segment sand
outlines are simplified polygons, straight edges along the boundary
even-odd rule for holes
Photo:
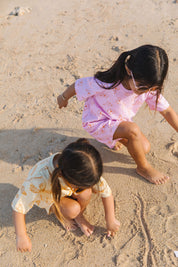
[[[135,0],[105,1],[93,0],[87,1],[83,0],[37,0],[0,0],[0,75],[0,171],[0,266],[23,267],[32,266],[69,267],[77,266],[92,267],[110,266],[132,267],[143,266],[150,267],[177,266],[177,259],[174,254],[176,248],[177,224],[177,158],[178,152],[177,134],[163,119],[161,115],[150,111],[144,106],[134,118],[151,143],[151,151],[148,155],[148,160],[154,167],[171,176],[171,180],[166,185],[156,186],[141,178],[135,171],[135,164],[124,147],[118,154],[94,140],[82,129],[81,120],[83,103],[77,101],[75,97],[71,99],[68,108],[59,110],[55,98],[70,84],[80,77],[91,76],[99,69],[109,67],[122,51],[134,48],[143,44],[151,43],[163,47],[168,53],[170,64],[168,79],[165,84],[164,95],[173,108],[177,111],[177,35],[176,31],[178,24],[176,17],[177,11],[177,1]],[[97,226],[94,233],[89,239],[78,230],[74,233],[66,232],[61,226],[53,215],[48,216],[44,210],[35,207],[26,215],[27,230],[32,242],[32,253],[24,253],[16,252],[14,227],[12,221],[11,202],[20,186],[26,178],[31,167],[38,161],[62,149],[69,143],[79,137],[87,137],[97,148],[101,153],[104,163],[104,177],[111,186],[115,200],[115,210],[117,219],[121,222],[120,231],[111,239],[106,237],[104,213],[101,200],[94,196],[85,213],[89,221]],[[7,16],[17,6],[31,8],[31,12],[20,16]]]

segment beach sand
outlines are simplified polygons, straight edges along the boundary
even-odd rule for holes
[[[177,208],[177,184],[176,180],[178,171],[177,157],[178,153],[177,133],[167,124],[159,114],[150,111],[145,105],[135,117],[135,121],[140,127],[151,143],[151,151],[147,157],[149,161],[154,167],[171,176],[171,180],[166,185],[156,186],[143,179],[135,171],[135,164],[125,148],[116,153],[94,140],[82,129],[81,120],[83,104],[75,98],[71,99],[68,108],[59,110],[55,98],[66,88],[78,78],[92,75],[101,68],[108,68],[122,51],[132,49],[143,44],[149,43],[163,47],[168,53],[170,64],[168,77],[165,84],[164,95],[172,107],[177,111],[177,58],[178,52],[176,31],[178,24],[176,17],[177,11],[177,1],[135,0],[106,0],[101,1],[97,0],[84,1],[80,0],[37,0],[0,0],[0,101],[0,204],[0,266],[23,267],[31,266],[70,267],[100,267],[104,266],[109,267],[115,266],[128,267],[160,267],[177,266],[177,259],[173,253],[177,250],[176,243],[178,217]],[[104,176],[112,189],[115,200],[115,210],[117,219],[122,223],[119,231],[114,238],[107,238],[106,234],[104,212],[101,200],[94,195],[84,214],[91,223],[95,224],[96,228],[92,236],[88,238],[82,234],[80,230],[71,233],[64,230],[53,215],[48,216],[44,210],[34,206],[26,216],[27,231],[32,241],[32,253],[26,253],[16,252],[14,227],[12,221],[11,203],[18,189],[26,178],[31,167],[38,161],[63,148],[79,137],[87,137],[91,142],[101,153],[104,164]],[[17,6],[31,8],[32,11],[21,16],[7,16]]]

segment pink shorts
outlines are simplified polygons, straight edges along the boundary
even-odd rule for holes
[[[82,122],[82,125],[85,130],[98,141],[107,145],[108,147],[113,148],[118,140],[121,139],[121,138],[113,140],[113,136],[117,128],[122,121],[116,120],[110,120],[106,119],[106,120],[97,121],[93,122]]]

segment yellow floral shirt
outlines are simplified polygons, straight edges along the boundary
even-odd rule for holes
[[[41,208],[45,208],[48,214],[50,208],[54,202],[51,190],[51,183],[50,181],[51,175],[54,169],[53,161],[54,157],[57,153],[39,162],[31,169],[27,178],[17,193],[12,203],[12,209],[20,213],[25,214],[35,205],[39,206]],[[111,190],[109,186],[103,177],[101,177],[98,183],[92,187],[94,193],[99,193],[101,197],[105,198],[111,195]],[[75,190],[67,184],[62,177],[59,178],[61,185],[61,197],[70,196],[73,194],[77,194]]]

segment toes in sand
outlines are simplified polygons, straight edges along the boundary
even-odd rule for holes
[[[118,151],[122,149],[123,145],[122,143],[118,141],[119,142],[116,142],[115,146],[113,148],[114,151]]]

